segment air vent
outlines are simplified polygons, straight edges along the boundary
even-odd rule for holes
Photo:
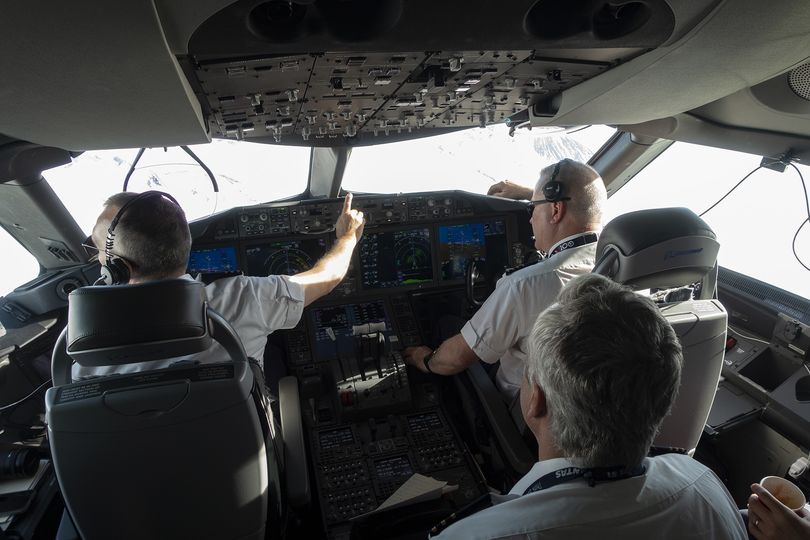
[[[590,34],[600,40],[610,40],[629,35],[639,30],[651,20],[653,11],[647,2],[634,1],[614,2],[602,2],[591,0],[538,0],[527,13],[524,22],[524,27],[528,33],[541,39],[552,40],[568,38],[582,34]]]
[[[788,79],[790,87],[796,95],[802,98],[802,99],[810,101],[810,63],[807,63],[800,66],[791,71]]]
[[[63,262],[74,263],[80,262],[79,258],[61,241],[44,238],[40,238],[40,239],[46,247],[49,253],[51,253],[54,257]]]
[[[248,18],[248,28],[257,36],[273,42],[288,42],[300,37],[304,29],[303,21],[307,11],[307,6],[302,3],[280,0],[273,0],[268,2],[261,3],[252,10]]]

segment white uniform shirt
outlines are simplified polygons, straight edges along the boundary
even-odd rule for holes
[[[596,242],[588,244],[556,253],[543,261],[515,272],[499,280],[494,291],[472,318],[462,327],[461,334],[467,344],[482,361],[489,363],[501,362],[496,378],[497,384],[502,393],[513,398],[519,390],[528,350],[527,339],[536,320],[541,312],[554,303],[563,286],[572,278],[591,271],[595,263]],[[557,243],[555,247],[581,235],[581,233],[564,239]]]
[[[436,537],[442,540],[459,539],[572,539],[594,538],[632,540],[666,539],[717,540],[748,540],[740,513],[729,493],[712,471],[688,456],[676,454],[668,454],[644,460],[647,471],[644,475],[617,481],[598,483],[592,488],[582,477],[525,495],[521,495],[533,482],[546,474],[572,465],[570,461],[560,458],[538,462],[515,486],[506,497],[494,496],[494,500],[504,501],[453,524]]]
[[[293,328],[301,318],[304,304],[304,292],[301,285],[290,281],[289,276],[276,276],[258,277],[237,276],[218,280],[204,287],[209,305],[230,323],[240,338],[248,357],[256,358],[263,365],[263,355],[267,336],[275,330]],[[226,361],[229,357],[223,347],[215,342],[212,348],[190,356],[128,364],[119,366],[85,367],[74,364],[72,375],[74,379],[123,373],[129,373],[163,368],[184,360],[206,363]],[[194,279],[186,273],[181,279]]]

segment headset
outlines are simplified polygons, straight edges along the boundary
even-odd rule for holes
[[[570,200],[570,197],[563,197],[563,184],[556,180],[556,179],[560,172],[562,164],[571,161],[567,158],[556,163],[550,179],[543,187],[542,189],[545,200],[552,203],[561,201]]]
[[[176,199],[167,193],[153,190],[141,193],[127,202],[120,208],[115,216],[110,223],[107,233],[104,247],[105,257],[105,263],[101,267],[101,277],[99,281],[106,285],[116,285],[127,284],[130,279],[130,267],[134,264],[123,257],[113,253],[115,233],[115,228],[123,216],[127,209],[131,208],[135,203],[148,199],[164,198],[170,201],[179,207],[180,206]]]

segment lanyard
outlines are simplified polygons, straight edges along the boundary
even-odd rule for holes
[[[549,254],[545,254],[545,252],[538,252],[540,259],[518,266],[506,269],[503,275],[510,275],[515,272],[543,261],[560,252],[592,243],[597,241],[598,237],[596,233],[586,233],[561,243],[554,247],[554,248]]]
[[[556,254],[566,250],[592,243],[598,240],[597,234],[593,233],[585,233],[574,238],[561,243],[554,247],[554,248],[545,258],[549,258]]]
[[[631,469],[621,466],[598,468],[589,468],[567,467],[545,474],[534,482],[524,491],[523,495],[529,494],[580,478],[586,478],[591,488],[598,482],[616,481],[643,475],[646,473],[646,466],[640,465]]]

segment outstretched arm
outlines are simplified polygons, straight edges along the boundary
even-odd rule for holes
[[[350,192],[345,199],[342,211],[336,222],[335,227],[337,239],[332,249],[317,262],[310,270],[291,276],[290,280],[303,286],[304,292],[304,306],[307,306],[316,300],[332,291],[344,278],[350,264],[353,251],[362,236],[364,225],[363,213],[351,208],[353,197]]]
[[[517,200],[531,200],[533,193],[533,189],[510,181],[511,180],[504,180],[490,186],[487,194],[490,195]]]

